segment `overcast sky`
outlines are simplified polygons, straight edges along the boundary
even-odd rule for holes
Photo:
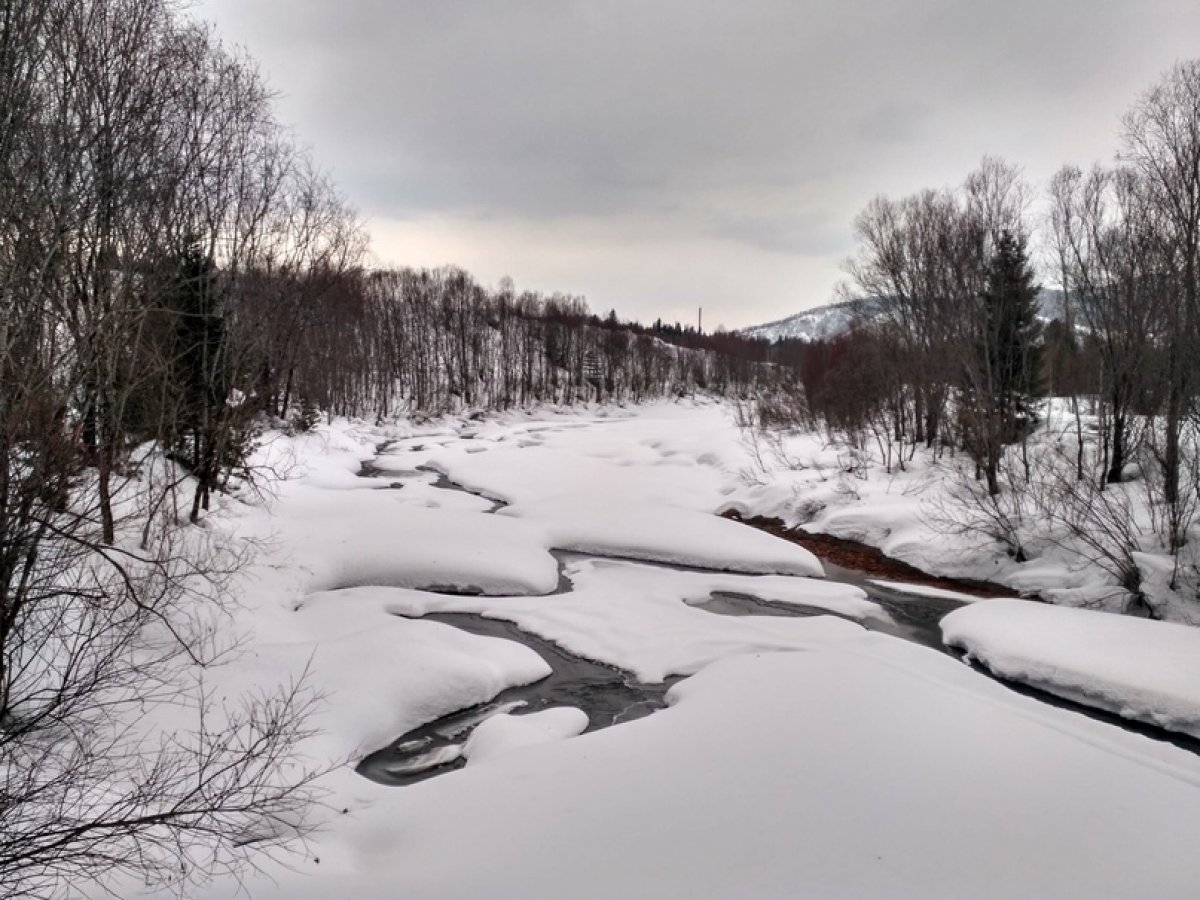
[[[256,57],[279,96],[278,110],[369,222],[379,262],[418,266],[461,264],[489,286],[509,274],[520,288],[585,294],[593,309],[626,317],[692,320],[703,305],[706,326],[744,327],[829,301],[853,246],[851,222],[871,197],[957,183],[988,152],[1020,164],[1039,185],[1064,162],[1090,163],[1113,156],[1121,112],[1173,62],[1200,56],[1200,0],[963,0],[821,0],[200,0],[195,11]]]

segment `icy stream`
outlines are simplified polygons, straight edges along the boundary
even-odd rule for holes
[[[409,784],[464,766],[463,747],[475,727],[493,715],[509,712],[528,713],[561,706],[577,707],[587,713],[590,731],[639,718],[665,707],[667,692],[678,676],[659,683],[644,683],[628,672],[577,655],[506,620],[466,613],[430,613],[421,618],[457,627],[472,634],[516,641],[539,653],[553,672],[538,683],[507,689],[487,703],[453,713],[410,731],[363,759],[356,769],[367,778],[389,785]],[[875,619],[861,622],[868,627],[944,651],[937,624],[942,616],[960,604],[954,601],[915,596],[877,586],[853,571],[826,565],[830,580],[847,582],[863,589],[891,615],[892,622]],[[719,615],[804,617],[831,614],[825,609],[771,601],[740,593],[714,592],[708,600],[692,605]],[[403,489],[406,480],[433,478],[432,487],[480,496],[492,504],[488,512],[500,511],[506,503],[460,486],[435,469],[389,470],[371,461],[363,463],[359,476],[382,482],[381,489]],[[554,552],[561,573],[556,593],[568,593],[573,587],[564,572],[568,560],[598,558],[589,554]],[[639,564],[683,571],[688,568],[640,561]],[[385,453],[387,443],[377,449]]]
[[[588,715],[590,731],[639,718],[665,707],[665,694],[679,677],[655,684],[642,683],[625,671],[571,654],[558,645],[517,627],[511,622],[472,614],[432,613],[421,618],[451,625],[475,635],[513,640],[535,650],[553,669],[548,677],[531,685],[509,688],[485,704],[449,715],[406,733],[390,745],[367,756],[358,766],[359,773],[380,783],[395,785],[409,784],[464,765],[461,748],[475,727],[491,716],[509,711],[527,713],[563,706],[580,708]]]

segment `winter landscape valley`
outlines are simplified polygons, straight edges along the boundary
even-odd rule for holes
[[[0,5],[0,900],[1200,900],[1200,44],[1200,4],[835,0],[292,0],[1,0]]]

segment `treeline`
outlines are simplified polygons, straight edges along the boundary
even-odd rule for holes
[[[632,402],[704,391],[725,394],[746,394],[771,373],[763,364],[768,350],[766,343],[725,334],[692,341],[618,320],[614,312],[603,318],[591,313],[580,297],[515,292],[510,283],[489,291],[459,269],[350,272],[306,306],[304,319],[270,326],[280,345],[252,383],[258,405],[277,415],[304,408],[354,416],[386,416],[398,413],[439,413],[462,408],[496,410],[539,403]]]
[[[1031,195],[1015,167],[989,157],[957,189],[929,190],[899,200],[877,197],[854,223],[861,251],[847,266],[857,287],[873,299],[872,314],[843,337],[808,349],[800,364],[810,414],[854,443],[874,442],[888,463],[902,464],[920,446],[961,448],[973,454],[992,494],[998,491],[998,465],[1004,448],[1029,430],[1043,379],[1041,339],[1036,302],[1038,289],[1029,260],[1029,226],[1025,217]]]
[[[269,110],[269,92],[250,61],[223,47],[205,26],[176,17],[172,4],[158,0],[12,0],[0,14],[0,366],[0,454],[27,460],[22,478],[53,485],[87,467],[95,471],[106,542],[113,541],[112,479],[129,447],[152,439],[171,449],[198,483],[192,516],[206,506],[224,460],[236,441],[246,412],[227,402],[241,369],[271,359],[280,344],[272,323],[303,319],[305,306],[358,261],[366,243],[353,214]]]
[[[806,348],[799,361],[805,401],[793,409],[856,447],[873,446],[888,465],[903,465],[921,446],[933,453],[966,451],[984,489],[974,500],[981,526],[1021,555],[1037,540],[1094,542],[1123,585],[1140,584],[1136,554],[1155,543],[1175,552],[1190,538],[1200,507],[1200,178],[1200,60],[1176,65],[1123,116],[1119,162],[1085,171],[1067,165],[1054,176],[1042,198],[1043,216],[1031,216],[1035,193],[1012,165],[990,157],[957,188],[873,200],[854,222],[860,250],[847,268],[856,291],[878,300],[874,313],[845,336]],[[1072,425],[1031,459],[1028,440],[1039,413],[1038,399],[1052,393],[1068,399]],[[1033,257],[1063,292],[1063,318],[1047,325],[1038,322]],[[1135,481],[1143,492],[1141,500],[1106,488]]]

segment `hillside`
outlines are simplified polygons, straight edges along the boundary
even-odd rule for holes
[[[846,332],[855,321],[867,320],[879,314],[876,298],[856,298],[815,307],[778,320],[742,329],[739,333],[745,337],[766,339],[772,342],[789,339],[795,339],[807,342],[830,339]],[[1061,290],[1044,288],[1040,291],[1038,300],[1040,317],[1044,322],[1063,318],[1063,299]]]

